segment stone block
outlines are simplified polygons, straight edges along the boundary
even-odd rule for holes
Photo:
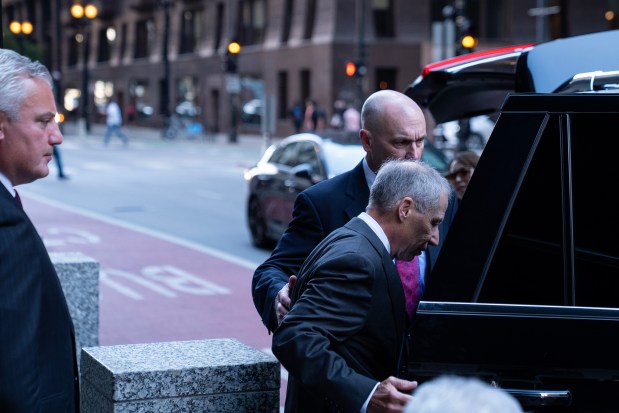
[[[77,357],[79,362],[82,347],[90,347],[99,345],[99,262],[79,252],[53,252],[49,254],[54,265],[62,286],[75,329]]]
[[[208,340],[183,341],[83,348],[81,359],[81,408],[84,413],[172,412],[263,413],[279,413],[280,365],[275,358],[246,345],[235,339],[212,339]]]

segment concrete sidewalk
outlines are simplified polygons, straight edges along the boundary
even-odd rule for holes
[[[233,145],[241,148],[259,148],[263,150],[267,148],[269,144],[278,142],[282,138],[274,137],[268,139],[259,134],[238,133],[237,138],[237,143],[230,143],[228,133],[203,133],[193,136],[189,136],[183,133],[179,133],[179,137],[173,140],[166,140],[162,138],[162,130],[158,128],[148,127],[123,125],[122,130],[129,138],[129,142],[152,143],[165,142],[182,144],[187,143],[198,143],[220,145]],[[100,139],[102,143],[105,130],[105,124],[92,124],[90,133],[86,134],[84,130],[81,130],[79,124],[75,122],[67,122],[62,125],[63,134],[66,140],[87,139],[89,140]],[[117,139],[113,135],[112,140]]]

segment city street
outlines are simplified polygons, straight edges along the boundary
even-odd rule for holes
[[[262,324],[251,299],[251,278],[255,267],[268,257],[270,252],[252,247],[246,225],[244,169],[258,159],[264,145],[260,136],[241,136],[238,144],[229,144],[223,134],[213,141],[190,140],[162,141],[156,131],[125,128],[131,144],[125,149],[120,140],[112,140],[108,147],[102,144],[103,127],[97,126],[89,136],[80,136],[71,128],[65,126],[65,140],[60,150],[67,180],[58,179],[54,160],[50,164],[50,175],[46,178],[18,188],[26,210],[37,228],[50,252],[80,252],[100,262],[100,345],[219,338],[235,338],[262,351],[270,352],[271,337]]]

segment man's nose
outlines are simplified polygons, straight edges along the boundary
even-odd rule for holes
[[[51,127],[49,138],[50,144],[56,145],[57,144],[61,144],[63,141],[63,135],[61,131],[60,130],[59,124],[55,122],[51,122],[50,125],[50,129]]]
[[[437,246],[439,242],[440,238],[438,227],[437,227],[433,229],[431,238],[430,239],[429,243],[434,246]]]
[[[423,150],[417,147],[417,146],[414,142],[407,150],[407,152],[405,158],[411,160],[419,161],[421,158]]]

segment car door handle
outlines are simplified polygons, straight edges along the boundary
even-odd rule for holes
[[[570,406],[572,397],[569,390],[527,390],[502,388],[502,389],[516,398],[525,407],[559,406]]]

